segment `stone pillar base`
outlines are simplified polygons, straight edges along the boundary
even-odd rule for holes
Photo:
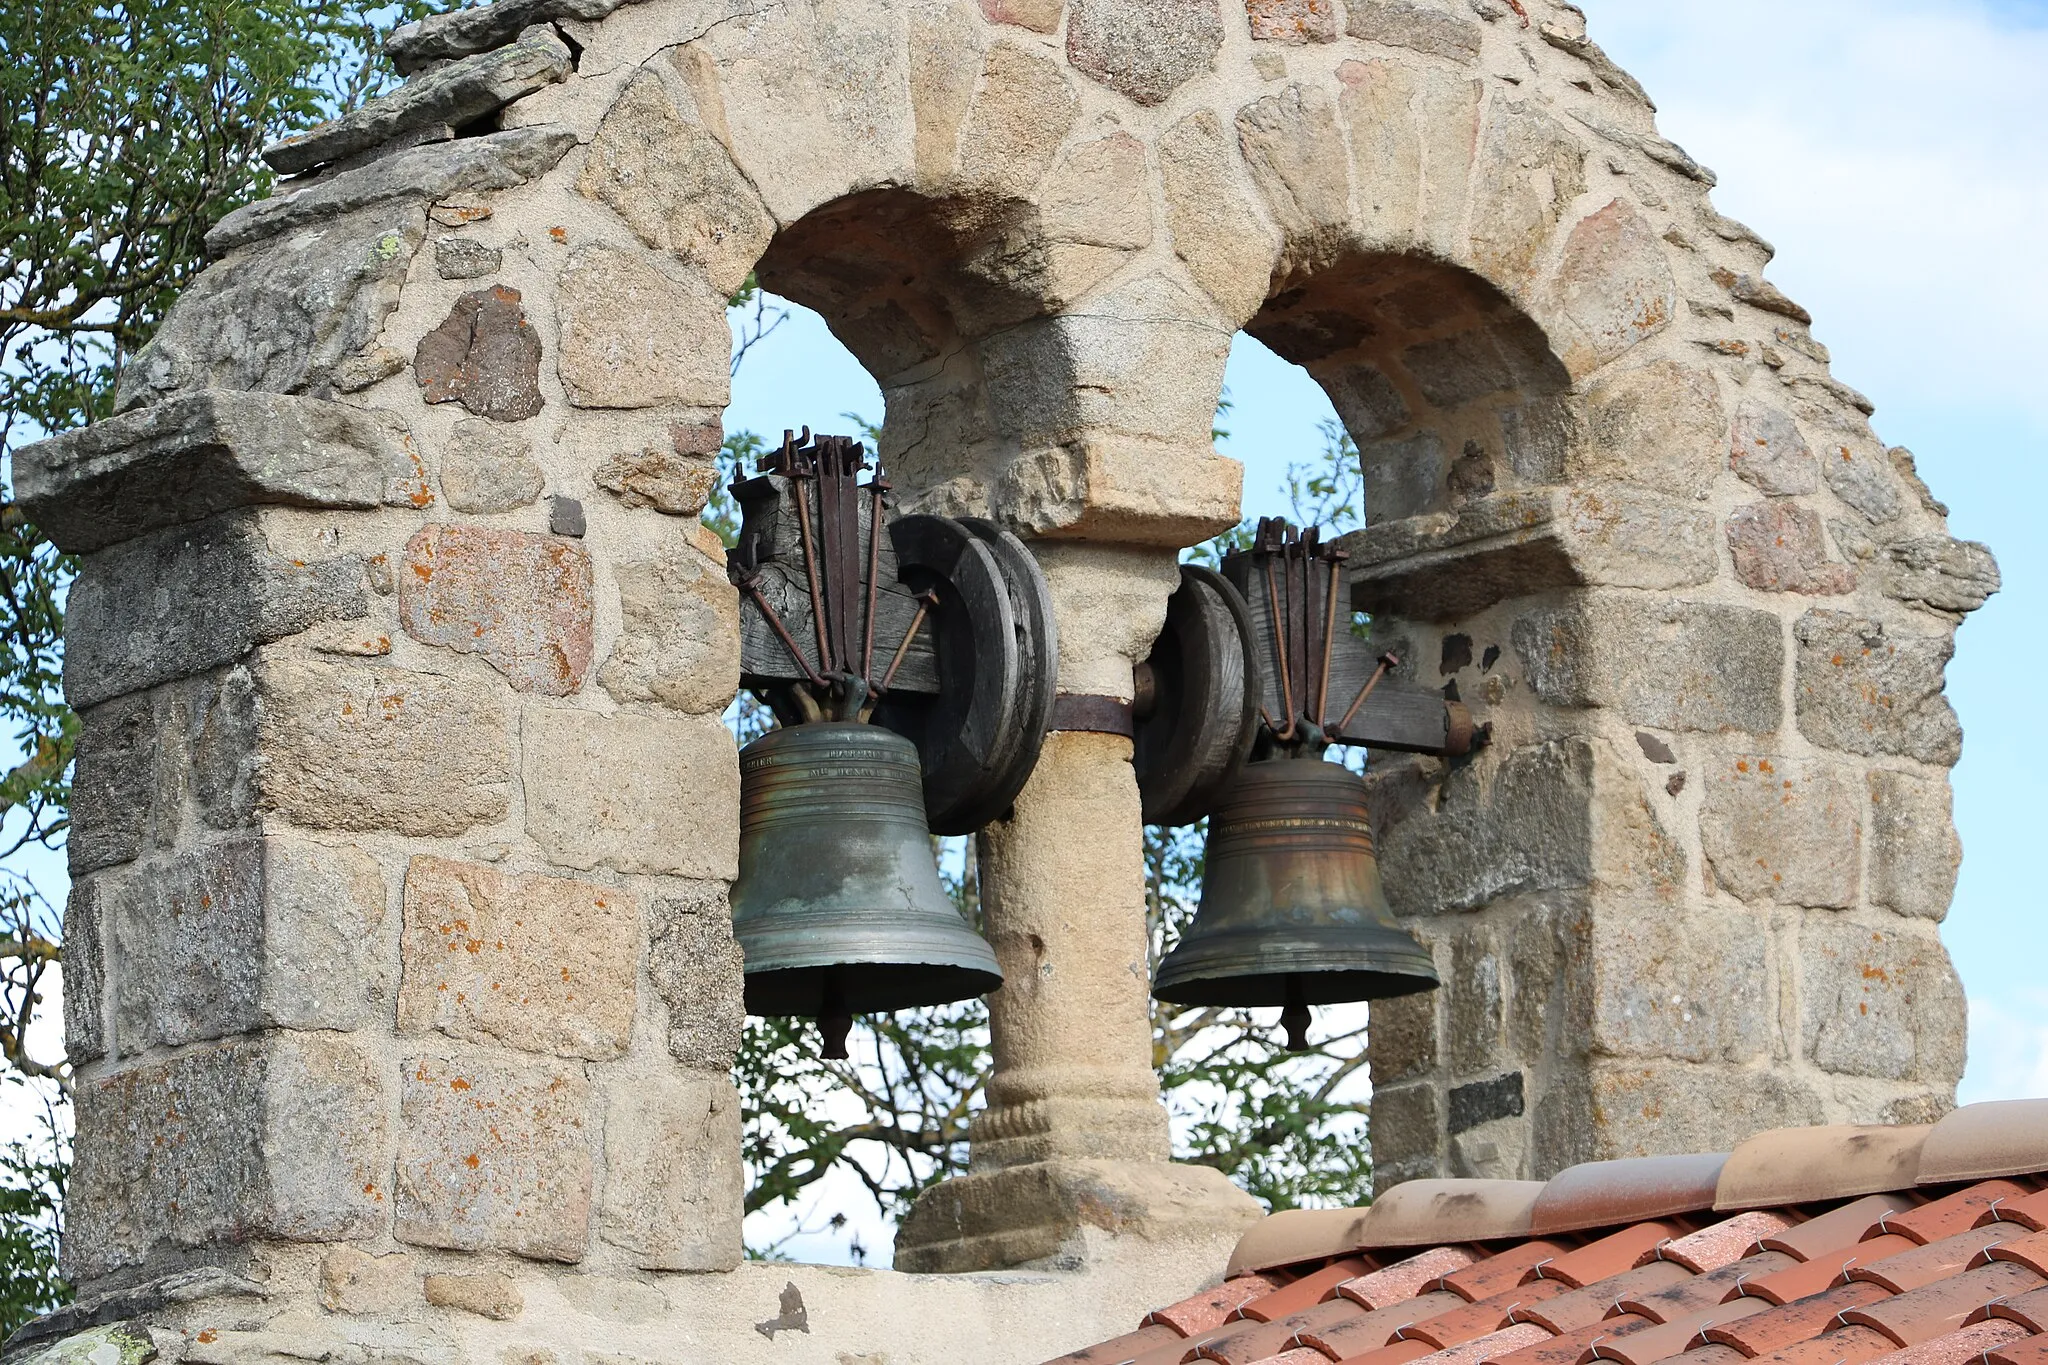
[[[1156,1244],[1175,1244],[1220,1270],[1240,1235],[1264,1214],[1259,1204],[1213,1168],[1162,1162],[1054,1160],[970,1174],[940,1184],[921,1196],[898,1231],[894,1264],[898,1270],[922,1273],[954,1273],[1017,1268],[1083,1271],[1115,1257],[1118,1240],[1135,1238]]]

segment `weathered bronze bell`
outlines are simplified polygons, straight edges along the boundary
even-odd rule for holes
[[[1397,924],[1386,899],[1373,849],[1363,779],[1337,765],[1307,756],[1247,764],[1210,818],[1202,889],[1197,915],[1179,945],[1161,962],[1153,994],[1168,1003],[1229,1007],[1281,1006],[1291,1048],[1304,1049],[1311,1005],[1389,998],[1433,989],[1440,984],[1428,952]]]
[[[744,954],[744,1006],[751,1015],[812,1017],[819,1021],[826,1057],[843,1057],[852,1015],[944,1003],[987,993],[1003,983],[989,945],[967,924],[940,882],[926,817],[918,751],[908,739],[878,725],[827,721],[776,729],[742,750],[740,871],[732,893],[733,927]]]

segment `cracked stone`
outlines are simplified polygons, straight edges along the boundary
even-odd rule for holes
[[[462,295],[444,322],[422,338],[414,357],[414,371],[427,403],[457,402],[476,415],[500,422],[520,421],[538,414],[544,401],[537,384],[541,342],[522,310],[520,291],[500,285]]]

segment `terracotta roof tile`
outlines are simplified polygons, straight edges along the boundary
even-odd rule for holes
[[[1983,1250],[2024,1231],[2008,1224],[1993,1224],[1971,1230],[1870,1263],[1861,1264],[1851,1269],[1847,1278],[1872,1281],[1897,1294],[1907,1293],[1924,1285],[1959,1274],[1973,1263],[1981,1262]]]
[[[1277,1267],[1347,1255],[1367,1244],[1363,1231],[1372,1209],[1289,1210],[1275,1213],[1255,1224],[1241,1237],[1226,1267],[1226,1278]],[[1454,1240],[1446,1237],[1432,1240],[1445,1241]]]
[[[2000,1262],[1934,1282],[1903,1294],[1888,1296],[1842,1313],[1842,1321],[1868,1326],[1884,1334],[1901,1347],[1913,1346],[1962,1327],[1977,1309],[1996,1299],[2006,1298],[2042,1288],[2043,1278],[2021,1264]]]
[[[1653,1249],[1644,1258],[1673,1261],[1699,1274],[1711,1272],[1752,1254],[1764,1239],[1778,1234],[1795,1225],[1797,1220],[1785,1212],[1774,1210],[1755,1210],[1724,1219]]]
[[[1056,1365],[1180,1365],[1191,1357],[1229,1365],[1552,1365],[1868,1365],[2048,1365],[2048,1106],[1974,1107],[1930,1129],[1833,1128],[1759,1135],[1727,1157],[1595,1163],[1573,1168],[1552,1182],[1419,1181],[1395,1188],[1370,1209],[1279,1215],[1254,1228],[1231,1258],[1236,1270],[1260,1270],[1150,1316],[1142,1330],[1068,1357]],[[1711,1178],[1717,1217],[1699,1207]]]
[[[1417,1341],[1400,1341],[1357,1356],[1344,1358],[1340,1365],[1408,1365],[1427,1356],[1435,1354],[1435,1350],[1426,1343]]]
[[[1904,1212],[1886,1215],[1877,1225],[1886,1233],[1896,1233],[1923,1244],[1951,1236],[1974,1226],[1996,1204],[2023,1200],[2033,1192],[2033,1187],[2001,1179],[1982,1182]]]
[[[1738,1292],[1744,1296],[1761,1298],[1777,1305],[1784,1305],[1818,1294],[1847,1282],[1851,1271],[1860,1266],[1879,1262],[1899,1253],[1914,1250],[1916,1245],[1902,1237],[1881,1237],[1828,1253],[1823,1253],[1795,1267],[1746,1282]]]
[[[1469,1303],[1399,1329],[1396,1335],[1398,1339],[1427,1341],[1437,1349],[1444,1349],[1502,1329],[1510,1323],[1510,1315],[1515,1309],[1558,1295],[1565,1287],[1557,1281],[1539,1281],[1518,1285],[1488,1298]]]
[[[2028,1336],[2028,1330],[2018,1324],[2001,1320],[1981,1322],[1967,1326],[1930,1341],[1876,1358],[1883,1365],[1966,1365],[1984,1352]]]
[[[1166,1324],[1154,1324],[1104,1343],[1059,1357],[1047,1365],[1120,1365],[1168,1344],[1181,1342],[1181,1334]]]
[[[1955,1110],[1934,1126],[1923,1147],[1917,1176],[1921,1184],[1937,1184],[2037,1173],[2048,1169],[2048,1098],[1977,1103]]]
[[[1493,1365],[1579,1365],[1593,1345],[1606,1338],[1628,1334],[1654,1325],[1647,1319],[1625,1314],[1604,1318],[1517,1351],[1511,1355],[1494,1358]]]
[[[1529,1271],[1542,1262],[1554,1260],[1571,1250],[1569,1243],[1539,1239],[1523,1242],[1460,1270],[1446,1274],[1434,1283],[1469,1301],[1483,1299],[1519,1284],[1526,1278]]]
[[[1988,1247],[1980,1259],[1988,1261],[2013,1261],[2027,1266],[2038,1274],[2048,1277],[2048,1233],[2028,1233],[2010,1237]],[[2018,1228],[2017,1224],[2002,1223],[1991,1225],[1988,1230],[2003,1228],[2009,1229]]]
[[[1894,1351],[1894,1344],[1881,1334],[1865,1327],[1852,1326],[1796,1342],[1779,1350],[1754,1357],[1755,1365],[1858,1365]]]
[[[1436,1291],[1359,1316],[1300,1333],[1303,1343],[1313,1345],[1335,1359],[1346,1359],[1384,1346],[1393,1340],[1398,1329],[1456,1307],[1464,1301],[1447,1291]]]
[[[1998,1348],[1988,1353],[1985,1358],[1987,1365],[2048,1365],[2048,1333],[2023,1339],[2010,1345]]]
[[[1327,1365],[1328,1358],[1312,1348],[1300,1347],[1267,1359],[1262,1365]]]
[[[1371,1270],[1370,1262],[1357,1258],[1346,1258],[1307,1275],[1248,1303],[1238,1310],[1238,1316],[1264,1322],[1283,1317],[1316,1304],[1333,1295],[1338,1285],[1358,1278]]]
[[[2037,1231],[2048,1231],[2048,1189],[2016,1201],[2006,1202],[1980,1216],[1981,1221],[2003,1220],[2017,1223]]]
[[[2025,1327],[2032,1333],[2048,1333],[2048,1290],[2035,1290],[1990,1302],[1975,1315],[1979,1319],[1991,1318],[2014,1321]]]
[[[1376,1309],[1411,1297],[1443,1276],[1466,1268],[1481,1259],[1481,1253],[1467,1245],[1434,1248],[1347,1282],[1342,1288],[1342,1294],[1369,1309]]]
[[[1620,1311],[1633,1313],[1661,1323],[1699,1313],[1739,1295],[1742,1287],[1750,1280],[1764,1277],[1799,1264],[1783,1252],[1762,1252],[1709,1273],[1697,1276],[1660,1291],[1624,1295],[1616,1306]]]
[[[1736,1147],[1720,1176],[1715,1207],[1724,1211],[1793,1205],[1911,1188],[1918,1176],[1920,1149],[1933,1125],[1890,1127],[1845,1125],[1802,1129],[1782,1129],[1759,1134]]]
[[[1724,1155],[1644,1157],[1572,1166],[1551,1179],[1533,1206],[1531,1233],[1541,1236],[1632,1223],[1713,1209],[1720,1173],[1728,1158]]]
[[[1715,1344],[1696,1347],[1669,1359],[1666,1365],[1740,1365],[1748,1359],[1733,1348]]]
[[[1658,1221],[1639,1223],[1593,1241],[1553,1260],[1539,1263],[1530,1272],[1530,1278],[1555,1279],[1574,1289],[1617,1275],[1637,1264],[1646,1254],[1686,1233],[1689,1229],[1682,1223]]]
[[[1707,1343],[1702,1333],[1711,1327],[1729,1323],[1771,1310],[1762,1300],[1742,1299],[1670,1320],[1652,1327],[1602,1340],[1589,1348],[1589,1358],[1617,1360],[1627,1365],[1649,1365]]]
[[[1850,1283],[1785,1304],[1740,1320],[1712,1325],[1703,1332],[1704,1339],[1730,1345],[1753,1356],[1776,1351],[1818,1335],[1837,1323],[1839,1314],[1891,1296],[1879,1286],[1867,1283]]]
[[[1619,1301],[1631,1295],[1654,1293],[1694,1279],[1693,1273],[1681,1266],[1670,1262],[1651,1262],[1546,1301],[1515,1310],[1511,1315],[1512,1320],[1534,1322],[1554,1333],[1564,1334],[1600,1321],[1614,1312]]]
[[[1763,1240],[1762,1245],[1767,1249],[1785,1252],[1802,1261],[1851,1246],[1863,1240],[1865,1233],[1886,1215],[1916,1206],[1919,1200],[1909,1194],[1880,1194],[1858,1199]]]
[[[1220,1286],[1192,1296],[1176,1304],[1152,1311],[1140,1326],[1162,1324],[1171,1327],[1185,1337],[1192,1337],[1222,1325],[1247,1303],[1280,1287],[1280,1280],[1258,1275],[1248,1275],[1228,1280]]]

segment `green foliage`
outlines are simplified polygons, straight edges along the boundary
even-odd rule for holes
[[[64,1188],[69,1172],[68,1149],[62,1138],[62,1119],[45,1093],[38,1117],[41,1133],[17,1143],[0,1146],[0,1340],[31,1320],[71,1300],[72,1292],[58,1270],[58,1246]]]
[[[448,6],[423,0],[126,0],[40,0],[0,7],[0,452],[108,416],[119,369],[147,340],[181,290],[204,268],[204,233],[235,207],[268,193],[273,177],[257,156],[262,145],[285,131],[331,117],[378,92],[389,79],[377,53],[390,28]],[[33,1057],[28,1044],[48,975],[60,961],[60,918],[12,860],[31,845],[60,848],[68,828],[69,774],[78,724],[61,691],[63,601],[75,564],[55,550],[11,502],[11,477],[0,491],[0,715],[17,747],[0,784],[0,1058],[44,1103],[45,1136],[0,1148],[0,1334],[68,1298],[54,1259],[67,1163],[61,1140],[71,1070],[66,1060]]]

